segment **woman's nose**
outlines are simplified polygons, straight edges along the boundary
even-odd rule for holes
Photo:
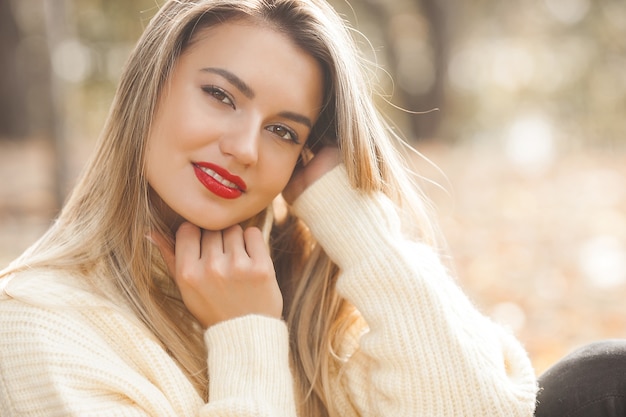
[[[258,160],[261,125],[252,121],[242,121],[240,120],[231,127],[222,137],[220,144],[220,148],[223,153],[234,158],[240,163],[247,166],[255,164]]]

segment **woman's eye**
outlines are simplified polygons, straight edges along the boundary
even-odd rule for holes
[[[220,88],[213,86],[205,86],[201,88],[207,93],[217,100],[234,108],[234,103],[230,98],[225,91]]]
[[[280,125],[273,125],[267,128],[268,130],[281,138],[285,140],[291,141],[297,144],[299,144],[298,138],[296,133],[290,129],[284,126]]]

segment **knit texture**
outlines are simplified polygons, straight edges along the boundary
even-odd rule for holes
[[[367,326],[353,328],[339,349],[346,362],[334,377],[333,400],[343,416],[443,417],[532,417],[537,384],[526,352],[512,335],[478,312],[452,280],[431,247],[404,238],[393,204],[382,195],[367,196],[349,187],[344,167],[340,165],[307,189],[294,204],[294,212],[304,220],[326,252],[342,268],[336,290],[357,308]],[[121,304],[92,294],[79,278],[48,271],[28,271],[0,281],[0,416],[151,416],[290,417],[296,415],[286,324],[279,320],[252,314],[212,326],[204,335],[208,351],[209,401],[206,405],[157,339]]]
[[[340,267],[342,272],[337,284],[337,291],[358,309],[368,326],[344,367],[337,394],[337,404],[352,404],[341,416],[395,416],[532,417],[535,404],[536,380],[529,358],[519,343],[510,333],[481,314],[470,302],[446,271],[435,251],[427,245],[407,240],[402,233],[401,222],[391,201],[381,194],[368,196],[349,187],[345,167],[339,166],[322,178],[323,184],[313,186],[295,202],[294,210],[309,226],[313,234],[328,254]]]

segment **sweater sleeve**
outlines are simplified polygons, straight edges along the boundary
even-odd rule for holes
[[[407,240],[402,233],[400,221],[392,202],[382,194],[367,195],[351,188],[344,168],[341,164],[308,188],[294,203],[294,212],[305,221],[320,244],[341,270],[336,290],[357,308],[367,324],[367,331],[361,336],[356,350],[345,363],[340,384],[348,401],[360,416],[397,416],[532,417],[534,408],[536,388],[534,372],[525,351],[513,336],[477,311],[451,278],[433,249],[424,244]]]
[[[52,290],[55,285],[35,279],[27,279],[5,286],[4,293],[0,288],[0,415],[25,417],[46,416],[209,417],[294,417],[295,410],[288,354],[287,326],[280,320],[250,315],[216,325],[205,333],[208,355],[210,401],[205,403],[181,370],[151,333],[134,319],[90,294],[71,288]],[[51,293],[66,299],[51,299]],[[42,288],[49,294],[41,295]]]
[[[292,377],[289,362],[289,347],[287,327],[283,321],[263,316],[249,315],[217,324],[208,329],[205,336],[208,348],[209,390],[209,401],[206,416],[239,416],[296,417],[296,412]],[[229,410],[214,413],[213,410]]]

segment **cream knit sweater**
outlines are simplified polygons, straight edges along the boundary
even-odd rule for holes
[[[342,269],[336,290],[356,306],[367,324],[367,329],[355,329],[355,338],[347,338],[340,352],[347,359],[332,388],[342,416],[411,417],[532,417],[537,383],[527,355],[514,337],[479,313],[450,278],[431,247],[405,240],[391,202],[381,195],[369,198],[349,188],[344,168],[339,166],[307,189],[294,205],[294,210],[307,223],[324,249]],[[167,353],[141,323],[117,303],[91,294],[80,280],[54,271],[29,271],[0,281],[0,416],[124,416],[287,417],[296,415],[286,326],[281,320],[251,315],[217,324],[205,332],[210,380],[209,401],[206,405]]]

